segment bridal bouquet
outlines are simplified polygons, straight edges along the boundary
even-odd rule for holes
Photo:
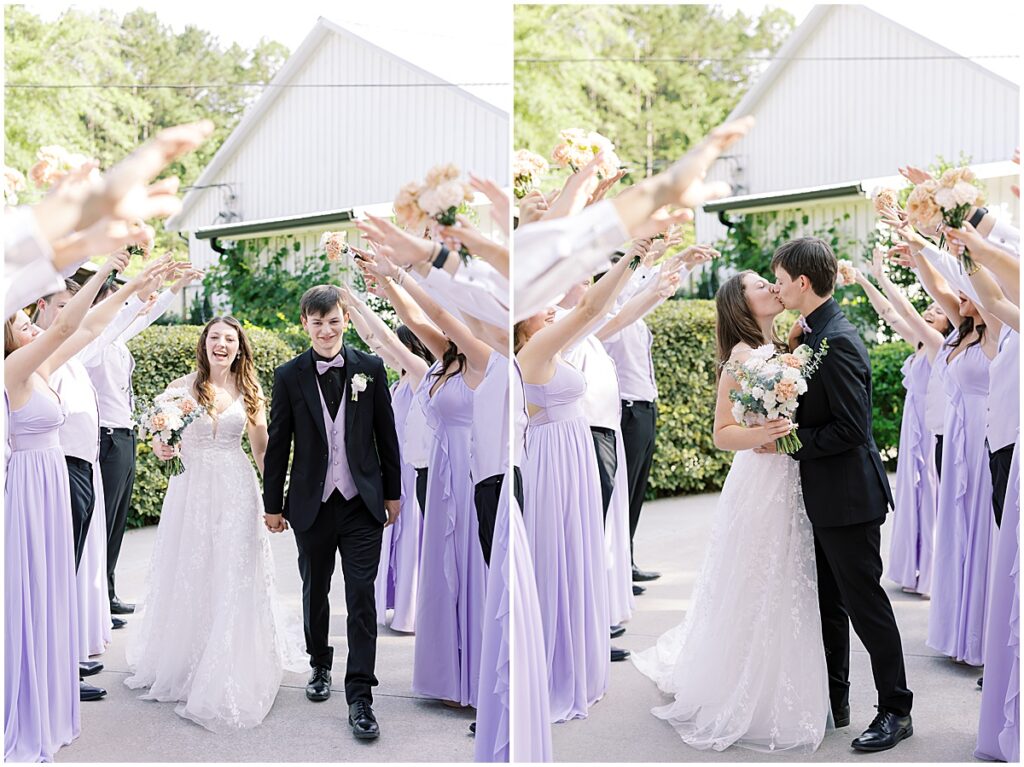
[[[176,387],[167,390],[154,398],[152,406],[144,410],[139,420],[143,437],[157,436],[165,445],[173,447],[179,444],[186,428],[201,415],[203,411],[187,389]],[[177,476],[185,470],[179,456],[175,455],[171,460],[161,462],[165,477]]]
[[[546,160],[538,154],[526,149],[520,149],[515,154],[513,162],[514,196],[518,199],[522,199],[538,185],[541,177],[548,172],[549,166]]]
[[[340,261],[345,254],[349,253],[349,247],[346,241],[346,232],[326,232],[321,236],[320,246],[325,249],[328,260],[333,262]]]
[[[455,226],[458,214],[474,196],[471,186],[459,180],[460,172],[458,167],[450,163],[429,169],[423,184],[409,183],[401,188],[393,204],[396,217],[399,225],[416,234],[421,234],[434,222],[447,226]],[[471,255],[465,246],[460,246],[459,253],[465,262]]]
[[[552,159],[559,167],[569,167],[575,173],[582,167],[593,160],[599,153],[603,153],[603,160],[598,169],[599,178],[611,178],[618,170],[620,161],[614,150],[614,146],[610,140],[596,132],[574,128],[560,131],[561,142],[552,150]]]
[[[801,345],[790,353],[779,353],[775,346],[770,344],[762,346],[752,352],[746,361],[727,363],[725,369],[740,385],[739,389],[730,392],[730,399],[734,404],[731,412],[737,423],[749,427],[763,425],[766,421],[782,418],[792,418],[798,406],[798,397],[807,391],[807,381],[817,369],[828,350],[826,338],[816,354],[808,345]],[[802,447],[795,430],[776,441],[778,452],[790,454]]]
[[[983,193],[976,183],[976,176],[969,167],[947,169],[939,179],[929,179],[916,186],[908,198],[906,208],[909,221],[917,229],[932,232],[939,230],[942,224],[959,229],[967,218],[971,207],[983,203]],[[965,247],[960,257],[962,265],[967,272],[974,271],[974,263]],[[945,246],[945,235],[940,230],[939,247]]]

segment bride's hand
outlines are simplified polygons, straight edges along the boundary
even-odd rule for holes
[[[177,449],[166,444],[157,438],[152,439],[152,449],[154,454],[161,460],[170,460],[177,455]]]
[[[271,533],[277,533],[282,532],[288,529],[288,524],[281,514],[264,514],[265,524],[268,529]]]
[[[767,421],[763,427],[767,436],[773,444],[775,440],[787,435],[792,431],[793,427],[792,421],[787,418],[782,418]]]

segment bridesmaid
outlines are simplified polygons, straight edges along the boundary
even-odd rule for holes
[[[955,294],[926,256],[918,255],[915,260],[923,284],[957,329],[945,344],[944,388],[948,399],[944,429],[942,469],[936,524],[935,560],[949,564],[934,571],[927,645],[958,661],[977,666],[984,664],[985,620],[987,607],[989,562],[994,530],[991,478],[987,464],[976,457],[985,454],[985,444],[990,361],[995,357],[1002,323],[977,306],[962,290]]]
[[[882,266],[882,248],[875,248],[871,271],[885,294],[881,293],[857,270],[856,279],[880,317],[906,341],[916,347],[915,352],[908,356],[902,368],[905,396],[899,443],[900,450],[894,495],[895,513],[889,556],[888,577],[900,585],[903,591],[927,597],[930,593],[933,556],[934,528],[937,506],[938,479],[934,459],[933,439],[926,426],[925,415],[926,396],[933,362],[940,351],[951,326],[942,311],[934,303],[920,316],[906,297],[887,277]]]
[[[382,288],[401,318],[440,360],[440,365],[427,375],[417,395],[435,435],[429,468],[416,617],[416,638],[412,687],[415,692],[457,706],[477,706],[486,569],[481,551],[474,501],[470,451],[474,397],[495,352],[426,294],[414,280],[379,253],[361,262]],[[440,330],[420,332],[430,324],[416,316],[425,314]]]
[[[554,722],[586,717],[589,709],[607,690],[610,673],[609,607],[605,569],[601,487],[593,438],[581,404],[586,385],[583,374],[562,360],[561,351],[583,336],[595,321],[607,312],[631,275],[629,264],[638,250],[634,249],[607,272],[563,318],[554,323],[552,310],[515,324],[515,349],[523,377],[530,416],[524,470],[524,522],[534,565],[544,633],[549,681],[550,714]]]
[[[380,565],[375,585],[379,624],[386,625],[387,610],[392,609],[391,630],[411,633],[415,631],[415,613],[417,596],[421,526],[422,517],[416,497],[416,472],[405,456],[410,435],[407,428],[413,404],[413,394],[422,381],[433,357],[406,326],[400,326],[396,334],[368,307],[348,290],[342,289],[343,297],[356,331],[373,352],[382,358],[387,366],[400,372],[400,378],[392,387],[392,403],[402,456],[402,506],[397,522],[384,530]]]
[[[4,390],[9,402],[9,445],[11,449],[5,484],[4,592],[5,626],[4,674],[5,684],[5,761],[52,761],[57,750],[80,734],[77,591],[69,477],[58,433],[67,415],[63,403],[48,384],[49,373],[80,350],[92,337],[88,331],[78,331],[99,289],[112,271],[125,269],[129,259],[125,253],[113,255],[69,302],[47,330],[41,332],[21,310],[5,322]]]

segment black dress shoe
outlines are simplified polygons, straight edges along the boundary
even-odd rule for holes
[[[80,678],[94,675],[102,671],[104,667],[102,663],[94,661],[83,661],[79,663],[79,674]]]
[[[900,741],[913,735],[913,728],[911,715],[901,716],[893,712],[880,710],[868,728],[850,744],[857,751],[872,752],[887,750],[897,745]]]
[[[135,609],[135,605],[131,603],[125,603],[115,596],[110,603],[110,611],[113,615],[130,614],[134,613]]]
[[[470,722],[469,728],[470,732],[475,736],[476,732],[476,723],[475,721],[471,723]]]
[[[840,728],[849,726],[851,721],[851,714],[850,707],[847,705],[841,707],[832,709],[832,713],[835,727]]]
[[[376,739],[379,735],[379,728],[370,703],[366,701],[357,701],[349,705],[349,712],[348,721],[356,739]]]
[[[641,570],[634,565],[632,569],[632,581],[637,582],[650,581],[659,578],[661,574],[654,571],[645,571]]]
[[[326,701],[330,696],[331,675],[329,667],[314,667],[306,687],[306,697],[311,701]]]
[[[630,657],[630,651],[625,649],[611,647],[611,661],[613,662],[624,661]]]
[[[978,688],[983,688],[983,676],[978,678],[977,683]]]
[[[646,590],[646,588],[635,583],[632,586],[633,595],[636,596],[642,595]]]
[[[616,624],[610,628],[610,637],[613,639],[623,635],[626,630],[624,626]]]
[[[113,616],[111,617],[112,625],[112,629],[116,630],[124,628],[127,624],[127,620]]]
[[[80,681],[80,700],[84,702],[98,700],[102,698],[107,694],[105,689],[89,685],[82,681]]]

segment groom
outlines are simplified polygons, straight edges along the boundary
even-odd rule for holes
[[[878,713],[866,731],[851,743],[859,751],[886,751],[914,733],[910,714],[913,695],[907,687],[900,635],[888,597],[881,586],[880,528],[893,501],[885,471],[872,435],[871,372],[868,354],[857,331],[847,319],[832,296],[837,274],[837,261],[829,245],[820,239],[808,237],[786,242],[775,253],[770,264],[777,278],[776,293],[785,307],[802,314],[803,342],[817,351],[827,338],[827,352],[817,372],[811,377],[796,414],[797,436],[804,446],[792,456],[800,462],[801,481],[806,509],[814,530],[820,614],[829,679],[831,709],[837,728],[850,725],[849,688],[850,622],[869,653],[878,699]],[[774,444],[758,451],[774,451]]]
[[[264,472],[265,525],[273,532],[283,531],[289,522],[294,531],[303,586],[303,607],[306,644],[312,671],[305,693],[311,701],[324,701],[330,696],[333,649],[328,643],[330,616],[329,594],[336,552],[340,552],[346,591],[348,656],[345,683],[350,725],[357,739],[374,739],[380,731],[372,710],[372,686],[379,684],[374,674],[377,628],[374,584],[380,557],[383,528],[395,522],[399,513],[401,492],[399,447],[385,369],[381,359],[342,344],[349,318],[337,286],[321,285],[308,289],[301,299],[301,320],[313,347],[275,370]],[[294,446],[289,487],[284,492],[290,452]]]

